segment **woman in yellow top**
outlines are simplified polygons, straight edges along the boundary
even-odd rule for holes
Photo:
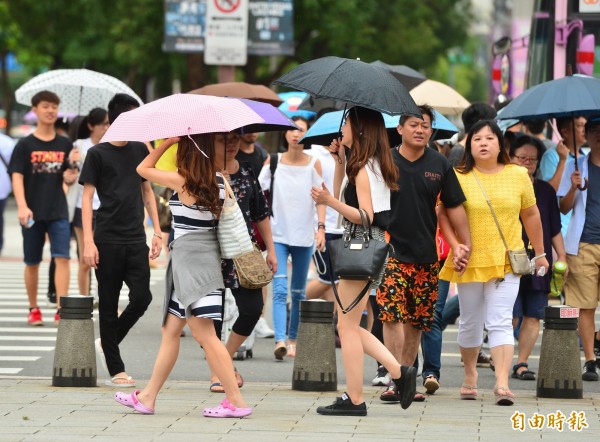
[[[472,251],[466,270],[455,273],[451,254],[440,274],[440,278],[458,283],[460,314],[458,341],[465,369],[464,382],[460,391],[461,399],[475,399],[477,395],[477,378],[476,361],[483,339],[484,325],[488,332],[490,350],[495,364],[496,385],[494,391],[497,405],[514,405],[514,396],[507,386],[513,356],[514,344],[512,321],[512,312],[519,287],[519,276],[513,274],[506,250],[483,191],[487,194],[510,250],[523,249],[521,220],[536,254],[535,271],[548,270],[549,264],[545,258],[541,222],[532,184],[525,168],[512,164],[504,149],[502,132],[493,121],[483,120],[475,124],[469,132],[462,161],[457,170],[457,176],[467,200],[464,204],[471,229]],[[449,232],[447,219],[442,210],[440,223],[451,246],[459,242],[453,232]]]

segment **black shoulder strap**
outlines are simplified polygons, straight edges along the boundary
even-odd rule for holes
[[[8,172],[9,166],[9,165],[6,160],[0,152],[0,159],[4,165]]]
[[[273,153],[271,154],[270,155],[270,166],[271,178],[269,190],[269,206],[273,215],[273,209],[273,199],[274,183],[275,173],[278,163],[278,153]]]

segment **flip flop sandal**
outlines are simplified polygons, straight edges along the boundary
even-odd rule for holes
[[[478,389],[477,385],[473,385],[463,384],[462,385],[460,389],[460,399],[463,400],[476,400],[477,398],[478,393]]]
[[[212,382],[210,386],[210,392],[217,393],[225,393],[225,391],[220,382]]]
[[[253,409],[249,407],[236,407],[232,404],[226,399],[224,399],[219,406],[211,408],[204,408],[203,413],[204,417],[225,418],[243,418],[253,413]]]
[[[154,409],[148,407],[141,403],[137,397],[137,395],[141,390],[136,390],[130,394],[119,392],[115,393],[115,400],[119,403],[128,407],[132,408],[139,413],[144,414],[150,415],[154,414]]]
[[[380,399],[381,401],[390,402],[400,402],[400,397],[397,392],[394,386],[389,386],[382,394],[381,392]]]
[[[135,380],[130,376],[114,376],[109,380],[105,381],[105,385],[111,387],[135,387],[136,385]],[[134,381],[132,382],[115,382],[117,380],[130,381]]]
[[[284,357],[287,353],[287,348],[284,346],[279,346],[275,348],[274,353],[276,360],[281,361],[282,361]]]
[[[426,399],[425,395],[419,392],[416,392],[414,398],[413,397],[413,402],[424,402]]]
[[[496,397],[496,405],[503,406],[510,406],[514,405],[514,399],[515,399],[514,395],[508,388],[502,387],[494,387],[494,393]],[[500,393],[501,390],[504,393]]]
[[[242,388],[244,384],[244,380],[242,376],[237,370],[238,369],[234,369],[234,372],[236,379],[238,387],[238,388]]]
[[[296,345],[294,344],[290,344],[286,346],[287,352],[287,356],[290,357],[295,357],[296,353]]]

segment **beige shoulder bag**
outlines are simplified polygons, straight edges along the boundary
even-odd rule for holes
[[[504,236],[490,201],[482,185],[475,172],[473,170],[472,173],[481,190],[493,216],[495,222],[501,237],[502,241],[507,252],[512,270],[513,273],[517,275],[530,275],[532,270],[530,261],[525,248],[517,250],[509,250]]]

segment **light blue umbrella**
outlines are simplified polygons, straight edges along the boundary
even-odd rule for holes
[[[294,116],[300,116],[309,120],[313,118],[317,114],[311,111],[299,109],[299,106],[302,102],[308,95],[306,92],[296,91],[290,92],[285,92],[277,94],[284,101],[278,108],[282,111],[290,118]]]
[[[306,144],[312,144],[329,145],[333,139],[337,137],[339,132],[340,126],[344,111],[335,111],[323,115],[310,127],[300,142]],[[458,128],[440,113],[434,110],[434,121],[432,125],[434,132],[432,139],[440,139],[449,138],[454,134],[458,132]],[[391,116],[386,114],[382,114],[385,126],[387,130],[391,146],[400,142],[400,137],[397,132],[400,116]]]

